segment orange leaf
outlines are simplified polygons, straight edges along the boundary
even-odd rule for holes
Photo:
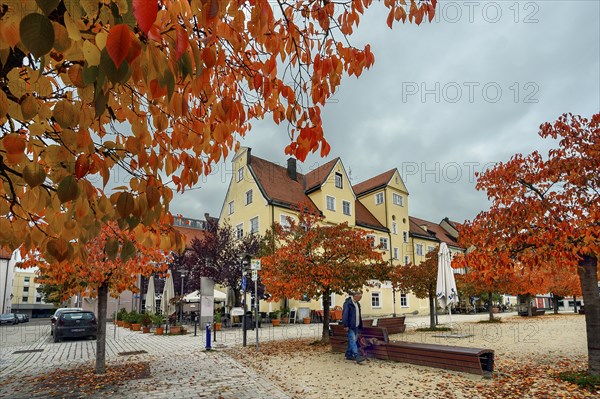
[[[147,34],[154,23],[157,17],[158,9],[158,0],[132,0],[133,9],[133,13],[139,27],[141,28],[143,32]]]
[[[176,25],[176,60],[180,60],[178,59],[184,54],[187,49],[189,45],[189,43],[187,33],[185,29],[183,29],[180,25]]]
[[[127,62],[131,64],[141,53],[141,44],[139,40],[136,36],[132,31],[130,31],[131,41],[131,45],[129,49],[128,53],[126,57]]]
[[[10,154],[17,154],[22,153],[25,149],[25,139],[21,135],[14,133],[10,133],[3,138],[2,142],[7,153]]]
[[[132,42],[128,26],[124,24],[119,24],[110,29],[106,44],[107,52],[117,68],[119,68],[129,52]]]
[[[77,159],[75,165],[75,176],[79,179],[83,178],[89,171],[90,168],[90,164],[89,159],[87,154],[81,154]]]

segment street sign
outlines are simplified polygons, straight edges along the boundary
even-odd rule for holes
[[[252,270],[252,278],[251,276],[252,281],[257,281],[258,276],[257,271],[258,270]]]
[[[245,291],[246,289],[246,277],[244,276],[242,276],[241,285],[242,290]]]
[[[261,270],[261,263],[260,259],[252,259],[251,262],[251,270]]]

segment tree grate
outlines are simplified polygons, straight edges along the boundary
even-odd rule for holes
[[[139,351],[121,352],[118,353],[119,356],[128,356],[133,355],[144,354],[148,352],[144,350],[139,350]]]
[[[45,350],[43,349],[32,349],[30,350],[22,350],[13,352],[13,354],[20,354],[29,353],[42,352]]]

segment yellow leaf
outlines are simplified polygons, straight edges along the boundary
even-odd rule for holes
[[[75,21],[69,12],[68,12],[64,14],[64,19],[66,30],[67,28],[68,35],[70,39],[77,42],[81,41],[82,37],[81,38],[81,33]]]
[[[86,40],[83,44],[82,49],[84,56],[88,66],[96,66],[100,64],[101,54],[100,50],[91,42]]]
[[[27,121],[33,118],[38,113],[39,107],[38,102],[33,95],[28,95],[24,97],[21,103],[21,110],[24,118],[26,122]]]

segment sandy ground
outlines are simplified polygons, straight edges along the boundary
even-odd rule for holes
[[[407,317],[407,333],[390,336],[391,340],[398,340],[493,349],[495,353],[495,371],[492,378],[401,363],[371,359],[361,365],[345,360],[343,353],[332,353],[329,346],[312,345],[310,340],[274,342],[263,345],[259,351],[250,347],[231,351],[232,355],[278,384],[295,398],[499,398],[569,398],[600,397],[600,392],[590,392],[555,378],[556,374],[563,371],[573,371],[585,368],[587,359],[584,315],[560,314],[526,318],[516,316],[503,318],[503,322],[496,324],[484,324],[462,319],[454,323],[455,333],[471,336],[464,338],[434,338],[441,333],[415,331],[417,327],[422,327],[423,321],[413,322]]]

